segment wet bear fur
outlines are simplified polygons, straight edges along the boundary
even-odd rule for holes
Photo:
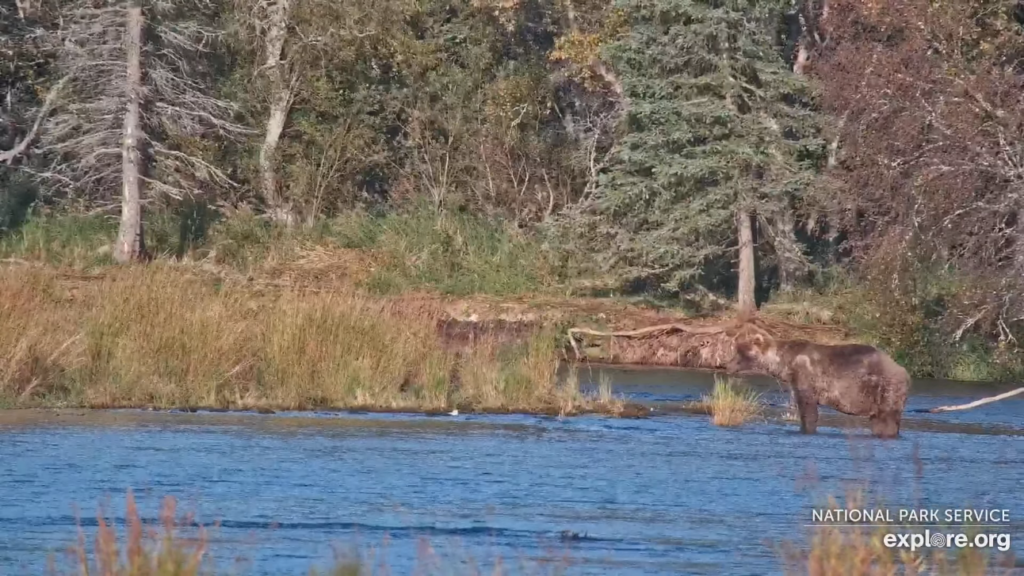
[[[765,373],[774,377],[790,389],[801,420],[801,433],[816,434],[819,405],[824,405],[844,414],[869,418],[873,435],[882,438],[898,438],[903,413],[910,387],[910,375],[887,354],[871,346],[859,344],[825,345],[801,340],[778,340],[763,334],[753,334],[737,341],[734,360],[726,367],[728,373],[747,371]]]

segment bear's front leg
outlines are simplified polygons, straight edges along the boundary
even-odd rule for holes
[[[895,410],[890,410],[871,417],[870,422],[873,435],[879,438],[886,439],[898,438],[899,434],[902,413]]]
[[[797,404],[801,425],[800,431],[805,434],[816,434],[818,418],[818,405],[816,396],[808,391],[797,388],[796,393]]]

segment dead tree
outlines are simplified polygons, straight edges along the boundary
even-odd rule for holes
[[[141,209],[141,177],[142,159],[139,147],[141,132],[141,102],[144,94],[142,82],[142,36],[144,21],[141,6],[130,6],[127,10],[125,53],[126,51],[126,80],[125,84],[127,103],[125,107],[122,152],[122,209],[118,236],[113,251],[114,259],[121,264],[146,257]]]
[[[53,190],[96,203],[112,203],[111,191],[120,189],[121,221],[113,256],[120,263],[147,258],[143,232],[143,206],[148,196],[193,197],[234,183],[208,159],[178,144],[183,141],[213,138],[235,138],[250,131],[230,120],[235,105],[213,96],[205,62],[220,33],[203,22],[213,7],[204,0],[188,2],[83,2],[72,4],[63,15],[58,71],[69,80],[51,116],[47,118],[41,131],[39,151],[51,160],[38,174],[48,180]]]
[[[754,246],[752,229],[751,216],[747,210],[741,209],[736,214],[739,256],[738,261],[738,282],[737,309],[740,314],[750,314],[756,311],[755,291],[756,285],[755,272]]]

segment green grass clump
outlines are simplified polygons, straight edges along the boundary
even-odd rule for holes
[[[68,214],[31,218],[20,227],[0,235],[0,257],[36,261],[48,264],[81,268],[109,263],[111,259],[104,249],[114,241],[117,231],[117,221],[108,217],[92,215],[85,216]]]
[[[548,254],[539,244],[519,231],[507,226],[467,215],[435,215],[421,211],[405,215],[388,216],[375,223],[377,236],[369,247],[382,255],[381,264],[369,281],[368,287],[380,293],[396,293],[408,287],[432,287],[444,293],[454,295],[487,294],[502,296],[543,291],[560,281]],[[373,235],[364,234],[357,237],[362,240]],[[362,247],[352,242],[351,247]]]
[[[147,212],[145,233],[147,248],[157,259],[179,259],[203,260],[239,274],[252,276],[273,275],[281,264],[301,267],[304,256],[314,249],[322,256],[343,256],[356,250],[366,257],[345,259],[345,264],[365,267],[345,276],[359,279],[358,285],[378,294],[398,294],[409,290],[428,289],[451,295],[487,294],[502,296],[550,291],[565,282],[553,254],[532,236],[504,222],[467,214],[438,213],[424,206],[380,214],[356,211],[290,228],[243,211],[224,216],[206,207],[184,203],[173,210]],[[107,215],[34,215],[18,228],[0,234],[0,256],[81,269],[95,268],[111,263],[109,248],[117,234],[117,218]]]

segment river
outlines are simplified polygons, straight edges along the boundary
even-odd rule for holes
[[[733,429],[713,427],[706,416],[678,413],[671,407],[710,390],[712,375],[697,372],[609,369],[617,392],[655,407],[652,418],[630,420],[598,417],[352,415],[280,413],[274,415],[62,410],[0,413],[0,575],[44,574],[48,554],[57,554],[76,538],[76,505],[87,533],[95,529],[97,504],[109,500],[109,516],[123,519],[126,490],[133,489],[144,517],[155,518],[162,496],[177,496],[181,508],[197,510],[200,523],[220,522],[210,541],[216,566],[260,575],[305,574],[311,566],[329,567],[334,546],[355,543],[380,548],[394,574],[412,573],[424,536],[446,559],[472,558],[485,568],[499,556],[510,573],[551,557],[564,558],[570,574],[776,574],[782,570],[776,546],[788,540],[803,544],[816,497],[865,483],[890,506],[1009,508],[1017,557],[1024,531],[1024,399],[1016,398],[963,412],[907,415],[900,440],[874,440],[858,422],[826,412],[817,436],[799,435],[795,422],[761,421]],[[917,382],[909,409],[964,402],[1006,389],[972,384]],[[786,399],[771,383],[755,381],[773,402]]]

